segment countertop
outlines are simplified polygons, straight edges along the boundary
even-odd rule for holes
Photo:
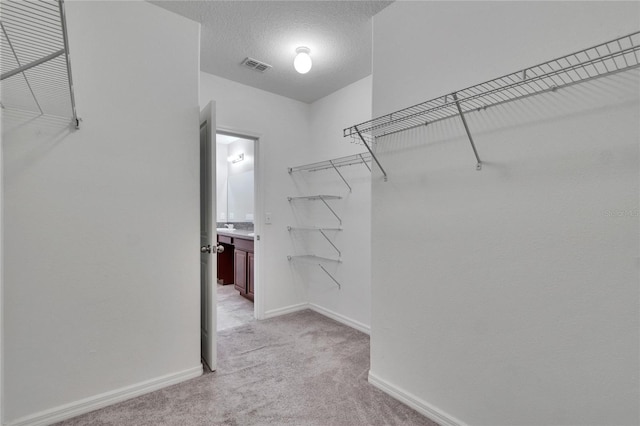
[[[254,231],[236,229],[232,230],[228,230],[227,229],[223,230],[217,230],[216,232],[217,234],[244,239],[254,240],[255,236],[254,235]]]

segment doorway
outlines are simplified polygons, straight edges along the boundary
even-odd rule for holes
[[[255,320],[257,316],[254,301],[256,297],[256,280],[255,267],[258,260],[256,245],[257,235],[256,229],[257,183],[257,153],[258,137],[218,129],[216,136],[216,223],[217,243],[223,247],[223,251],[217,255],[217,294],[218,298],[217,313],[217,332],[243,325]]]
[[[201,112],[200,131],[200,151],[201,239],[201,318],[201,353],[205,369],[215,370],[217,363],[217,333],[218,299],[217,295],[218,255],[223,245],[218,243],[218,225],[231,224],[227,210],[224,223],[218,223],[217,200],[218,186],[216,181],[218,159],[216,153],[216,135],[219,133],[229,137],[251,141],[253,146],[253,213],[246,212],[242,215],[234,211],[233,220],[241,216],[246,221],[253,220],[253,232],[247,232],[253,239],[253,253],[246,247],[240,247],[246,249],[247,273],[252,275],[253,309],[249,316],[251,320],[264,319],[264,311],[260,262],[262,258],[260,241],[261,223],[255,219],[263,216],[262,206],[263,200],[261,179],[259,134],[231,129],[216,127],[215,102],[211,101]],[[222,156],[221,160],[229,161],[229,156]]]

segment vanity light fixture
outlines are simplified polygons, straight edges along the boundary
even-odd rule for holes
[[[239,153],[239,154],[228,157],[227,160],[229,162],[234,163],[234,164],[244,160],[244,153]]]
[[[310,49],[306,47],[302,46],[297,48],[296,51],[297,54],[294,60],[294,67],[298,73],[302,74],[306,74],[311,69],[312,65],[312,61],[310,55]]]

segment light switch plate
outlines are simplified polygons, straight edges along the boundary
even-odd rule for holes
[[[272,222],[272,213],[265,213],[265,224],[271,224]]]

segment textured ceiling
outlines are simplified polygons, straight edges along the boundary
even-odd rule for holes
[[[301,101],[310,103],[362,78],[371,73],[371,54],[372,48],[371,17],[388,5],[391,1],[150,1],[154,4],[201,23],[201,70],[244,84]],[[309,73],[302,75],[293,70],[293,61],[297,46],[310,47],[313,66]],[[241,63],[246,56],[265,62],[274,67],[263,73],[243,67]]]

